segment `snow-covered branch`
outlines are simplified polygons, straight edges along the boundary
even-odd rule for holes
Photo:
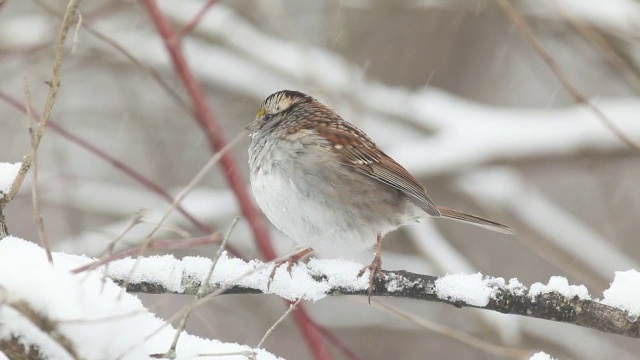
[[[0,351],[11,358],[48,359],[152,359],[154,354],[165,354],[176,331],[170,324],[160,319],[143,306],[138,298],[125,292],[110,280],[104,279],[100,271],[92,271],[73,275],[70,270],[87,264],[91,258],[60,253],[53,253],[55,267],[47,261],[42,248],[24,240],[9,236],[0,240],[0,335]],[[182,332],[175,355],[179,358],[193,358],[207,354],[222,359],[277,359],[273,355],[263,350],[231,343],[223,343],[214,339],[205,339]]]
[[[639,338],[637,309],[633,306],[617,303],[617,295],[629,289],[607,289],[604,302],[592,300],[585,286],[569,285],[566,279],[561,277],[552,277],[547,285],[537,283],[528,288],[513,278],[508,283],[502,278],[484,277],[480,274],[457,274],[440,277],[400,271],[385,271],[386,279],[377,279],[373,296],[387,296],[439,302],[459,307],[470,307],[567,323],[630,337]],[[310,260],[308,265],[295,266],[289,275],[284,267],[278,269],[271,286],[267,288],[268,277],[271,272],[272,264],[255,261],[248,262],[223,255],[218,262],[205,294],[255,294],[259,293],[274,294],[290,300],[300,299],[316,301],[331,295],[367,295],[367,276],[357,277],[361,264],[344,260]],[[108,277],[117,282],[128,280],[128,292],[188,294],[196,295],[211,264],[210,259],[189,257],[179,260],[170,255],[140,259],[137,272],[131,275],[130,270],[136,259],[123,259],[110,264]],[[629,271],[634,275],[640,277],[640,273]]]

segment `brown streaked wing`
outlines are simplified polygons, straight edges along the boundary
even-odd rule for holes
[[[337,127],[321,126],[317,128],[318,134],[337,145],[333,149],[346,159],[345,165],[349,166],[360,173],[390,186],[403,192],[417,205],[431,216],[440,216],[437,206],[428,196],[424,187],[410,173],[394,160],[383,152],[362,132],[348,123],[344,122]]]

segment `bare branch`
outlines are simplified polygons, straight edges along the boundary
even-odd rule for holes
[[[636,92],[640,94],[640,77],[630,64],[628,60],[623,57],[606,39],[602,33],[592,27],[579,17],[573,14],[561,4],[557,1],[546,1],[550,4],[555,7],[559,14],[566,19],[568,23],[581,33],[583,37],[593,44],[597,48],[600,50],[603,55],[612,65],[616,67],[623,77]]]
[[[83,23],[81,28],[110,46],[125,57],[134,64],[142,69],[147,74],[167,93],[169,98],[175,101],[184,112],[190,116],[193,115],[189,105],[175,89],[164,80],[160,73],[138,58],[115,40],[104,33],[97,30],[91,26],[85,23]],[[48,13],[62,18],[63,14],[59,12],[48,4],[40,0],[34,0],[35,3]]]
[[[34,137],[32,146],[36,151],[43,135],[52,111],[60,84],[62,62],[64,54],[65,41],[70,27],[74,17],[76,15],[80,0],[69,0],[61,25],[56,46],[55,57],[51,80],[46,82],[49,86],[49,90],[42,115],[38,123],[38,127]],[[32,156],[27,153],[23,161],[17,177],[14,181],[9,194],[5,195],[6,202],[11,201],[15,196],[21,186],[25,176],[29,169],[32,161]]]
[[[235,217],[232,222],[219,247],[213,259],[212,264],[206,277],[205,276],[206,281],[202,283],[194,300],[194,302],[204,296],[206,284],[209,283],[217,262],[226,246],[229,236],[239,221],[239,217]],[[189,307],[182,318],[177,328],[172,342],[168,351],[162,356],[171,359],[175,359],[176,355],[176,349],[179,338],[186,326],[187,319],[195,307]]]
[[[46,334],[47,334],[59,345],[74,359],[81,359],[73,346],[73,342],[59,332],[57,328],[58,323],[39,313],[27,303],[23,301],[4,302],[5,305],[10,307],[26,318],[36,327]],[[29,348],[25,348],[25,352],[30,351],[31,347],[30,345]],[[24,338],[23,341],[19,341],[19,343],[24,343]],[[2,346],[0,349],[4,349]]]
[[[45,251],[48,261],[53,265],[53,259],[51,253],[51,248],[44,228],[44,224],[40,208],[37,172],[38,168],[37,157],[37,149],[36,138],[33,129],[34,115],[33,117],[32,109],[31,96],[26,75],[23,80],[26,105],[28,130],[31,142],[30,154],[32,161],[32,203],[35,222],[37,226],[40,239]]]
[[[183,52],[178,35],[158,6],[155,0],[142,0],[168,51],[175,70],[190,98],[192,107],[200,126],[205,130],[208,137],[211,149],[216,153],[226,146],[225,136],[206,99],[204,91],[191,69]],[[253,204],[238,166],[230,154],[225,154],[221,159],[220,163],[227,181],[237,198],[243,214],[250,226],[259,249],[265,259],[270,260],[277,257],[270,240],[269,232],[262,216]]]
[[[256,346],[256,348],[261,348],[266,340],[267,338],[280,323],[294,310],[301,301],[303,299],[299,298],[296,302],[290,304],[289,307],[277,321],[266,331],[264,335]]]
[[[462,331],[448,326],[432,322],[402,309],[380,301],[374,301],[373,305],[378,307],[389,313],[427,330],[442,334],[453,338],[472,347],[493,355],[517,359],[528,359],[532,355],[528,351],[521,349],[502,346],[493,344]]]
[[[151,179],[146,177],[132,167],[117,159],[88,141],[81,138],[56,123],[51,120],[50,126],[53,131],[72,142],[83,148],[116,168],[150,191],[156,194],[169,203],[173,203],[174,199],[169,193]],[[178,204],[177,209],[180,213],[193,223],[196,227],[204,233],[211,233],[215,231],[211,228],[197,219]],[[26,113],[25,105],[10,95],[0,90],[0,98],[8,103],[15,108]],[[236,250],[229,247],[228,251],[239,254]],[[38,114],[34,112],[34,117]]]
[[[188,194],[202,179],[211,169],[215,165],[228,153],[231,148],[241,140],[244,135],[243,131],[234,138],[234,139],[213,155],[210,159],[178,195],[170,206],[165,212],[154,228],[149,233],[140,249],[139,255],[141,255],[150,245],[155,234],[160,228],[163,223],[168,217],[173,210],[177,207]],[[131,271],[132,274],[135,270],[135,264]],[[126,286],[126,280],[125,282],[125,288]]]
[[[190,33],[200,22],[209,9],[220,0],[208,0],[206,4],[202,8],[191,20],[188,24],[187,24],[179,31],[178,36],[183,37]]]
[[[542,45],[538,40],[529,26],[524,19],[512,5],[508,0],[497,0],[500,6],[512,22],[519,30],[534,49],[554,74],[564,88],[574,99],[578,103],[586,105],[597,117],[602,123],[608,129],[625,144],[630,148],[640,152],[640,144],[626,135],[622,130],[597,107],[579,91],[567,77],[551,55]]]
[[[73,273],[79,273],[84,271],[91,270],[115,260],[124,258],[129,256],[138,255],[146,251],[159,250],[183,249],[188,247],[197,246],[220,242],[221,235],[218,233],[212,235],[193,239],[176,241],[172,240],[166,241],[157,241],[142,245],[117,253],[96,261],[77,268],[71,271]]]

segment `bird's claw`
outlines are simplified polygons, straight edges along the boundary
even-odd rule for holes
[[[368,269],[370,270],[369,279],[368,295],[368,299],[369,305],[373,292],[373,287],[376,275],[381,279],[385,279],[386,278],[381,268],[381,257],[376,255],[370,265],[365,266],[359,271],[358,276],[359,277],[363,276],[366,270]]]

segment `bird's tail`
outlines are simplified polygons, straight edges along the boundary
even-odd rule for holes
[[[502,233],[507,234],[514,234],[515,230],[507,226],[484,218],[477,216],[468,214],[455,210],[440,206],[437,206],[438,209],[442,217],[455,220],[474,225],[493,231]]]

